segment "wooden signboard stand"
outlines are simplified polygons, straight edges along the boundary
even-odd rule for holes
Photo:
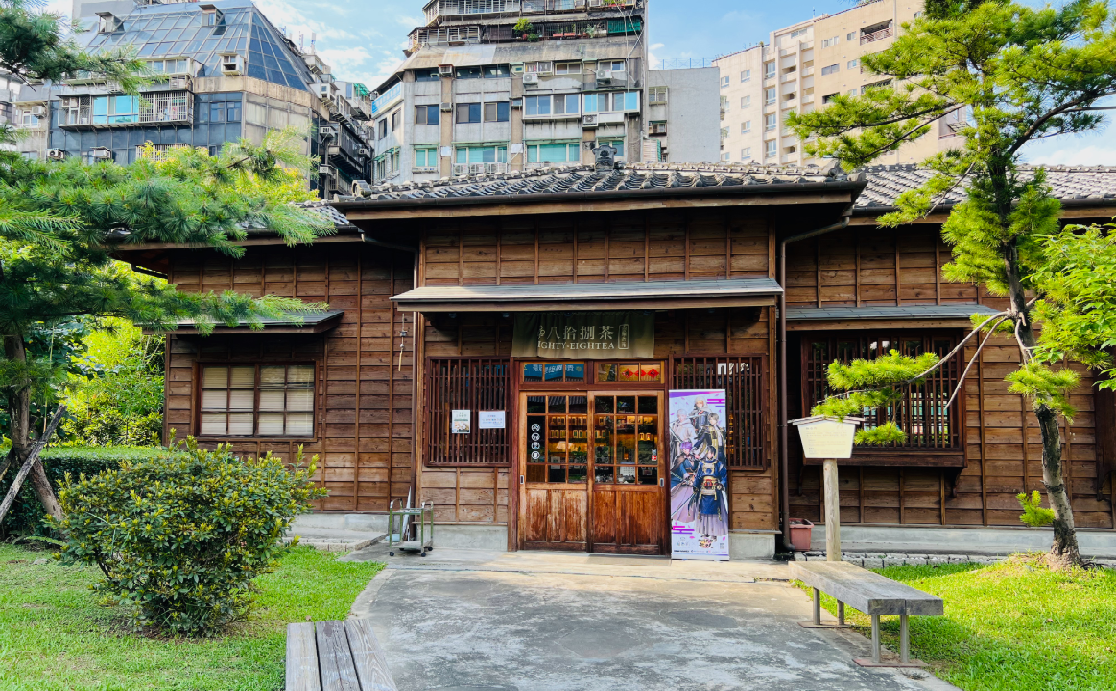
[[[788,421],[798,428],[805,458],[822,459],[824,513],[827,561],[842,561],[840,526],[840,504],[837,460],[851,458],[856,427],[863,422],[862,418],[846,417],[840,420],[823,415]]]

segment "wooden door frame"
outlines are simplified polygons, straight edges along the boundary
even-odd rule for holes
[[[664,433],[668,411],[663,407],[669,405],[669,391],[665,388],[631,390],[623,388],[609,389],[595,387],[587,390],[588,429],[594,429],[596,412],[593,400],[596,395],[622,395],[645,396],[653,394],[658,397],[658,484],[657,488],[660,495],[660,512],[663,519],[660,533],[661,551],[663,555],[670,555],[670,496],[666,480],[669,475],[669,460]],[[509,529],[509,535],[514,535],[515,549],[524,549],[526,517],[521,515],[526,509],[526,471],[527,457],[525,452],[527,437],[525,396],[569,395],[583,392],[566,389],[550,391],[540,389],[522,390],[516,385],[513,400],[515,415],[515,444],[513,472],[511,479],[517,486],[515,512],[509,511],[509,522],[513,522],[514,528]],[[593,554],[592,524],[594,513],[594,455],[590,441],[586,469],[586,554]]]

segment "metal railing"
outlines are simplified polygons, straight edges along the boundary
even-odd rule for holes
[[[893,35],[893,31],[891,27],[887,27],[870,33],[860,35],[860,42],[861,45],[888,38]]]

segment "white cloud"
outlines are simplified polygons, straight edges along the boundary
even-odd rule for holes
[[[1063,146],[1037,146],[1025,152],[1025,157],[1028,162],[1055,165],[1094,166],[1099,165],[1116,166],[1116,143],[1092,144],[1079,146],[1065,145],[1073,143],[1071,141],[1057,142]]]
[[[650,46],[650,50],[654,50],[665,47],[665,43],[655,43]]]

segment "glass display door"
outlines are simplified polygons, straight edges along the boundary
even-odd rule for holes
[[[654,392],[630,393],[590,393],[592,415],[590,541],[591,551],[645,554],[661,554],[663,549],[665,511],[663,481],[663,450],[660,444],[662,394]]]
[[[664,478],[664,450],[661,444],[663,394],[658,392],[566,392],[522,394],[521,398],[521,426],[523,442],[521,540],[522,548],[645,554],[660,554],[664,551],[666,512]]]

